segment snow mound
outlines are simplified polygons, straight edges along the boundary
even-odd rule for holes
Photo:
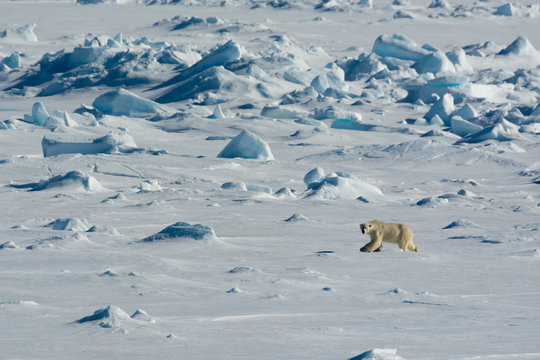
[[[112,235],[116,236],[121,234],[113,227],[105,226],[98,226],[94,225],[87,230],[88,233],[97,233],[95,232]]]
[[[42,102],[37,102],[33,105],[31,119],[25,113],[25,120],[31,120],[36,125],[54,129],[58,127],[75,127],[79,123],[72,118],[75,116],[80,120],[87,125],[96,126],[95,118],[91,115],[87,116],[76,114],[70,114],[66,111],[55,110],[52,114],[49,114]]]
[[[540,8],[538,4],[528,5],[530,6],[524,6],[518,3],[506,3],[496,8],[494,15],[513,17],[528,17],[530,18],[538,16],[540,11]]]
[[[186,91],[186,87],[185,82],[199,74],[199,80],[194,83],[200,83],[203,88],[211,89],[216,88],[206,80],[206,86],[203,86],[203,79],[214,73],[207,71],[213,68],[220,68],[225,65],[240,59],[244,51],[240,45],[234,41],[231,40],[219,47],[188,68],[181,71],[180,74],[166,81],[156,88],[160,88],[173,85],[177,85],[175,88],[157,98],[157,102],[167,102],[178,101],[183,99],[180,93]],[[206,73],[203,78],[200,75]],[[218,80],[212,79],[213,83]],[[215,74],[213,75],[219,75],[219,72]]]
[[[349,359],[350,360],[405,360],[404,358],[398,355],[396,349],[374,349],[365,352],[359,355]]]
[[[1,244],[0,245],[0,250],[3,249],[16,249],[20,248],[16,245],[16,243],[12,241],[7,241],[9,242],[5,242]]]
[[[330,63],[323,69],[323,73],[315,77],[312,81],[310,85],[317,93],[321,94],[325,94],[328,89],[334,89],[338,91],[338,92],[342,91],[343,92],[348,90],[349,86],[345,80],[345,74],[344,70],[334,63]]]
[[[105,189],[95,178],[80,171],[71,171],[63,175],[58,175],[45,180],[41,180],[37,183],[31,183],[19,185],[11,185],[11,187],[20,188],[30,188],[30,191],[39,191],[51,189],[68,190],[95,192],[104,191]]]
[[[102,321],[99,325],[103,327],[109,328],[113,324],[120,320],[126,320],[130,318],[128,314],[123,310],[116,306],[110,305],[105,308],[96,310],[92,315],[87,316],[75,321],[75,323],[81,324],[91,322]]]
[[[14,53],[4,58],[0,61],[0,71],[4,71],[1,69],[7,70],[21,68],[21,57],[18,53]]]
[[[274,196],[278,197],[279,198],[294,198],[296,197],[294,193],[294,191],[287,187],[282,187],[275,192]]]
[[[331,128],[336,129],[346,130],[367,131],[372,130],[375,126],[367,124],[359,120],[351,119],[346,119],[340,118],[334,120],[331,125]]]
[[[410,60],[417,61],[429,54],[428,51],[418,46],[413,40],[406,36],[397,34],[391,35],[380,35],[375,41],[373,47],[372,52],[382,57],[391,57],[403,60]]]
[[[303,215],[299,213],[296,213],[283,221],[288,222],[303,222],[308,221],[308,218]]]
[[[435,155],[449,152],[450,145],[445,142],[434,139],[422,138],[421,139],[409,141],[397,144],[390,145],[382,149],[383,154],[389,155],[390,157],[398,159],[406,159],[413,160],[421,158],[431,158]]]
[[[474,70],[472,66],[468,60],[465,51],[461,48],[455,48],[455,49],[446,53],[446,57],[452,62],[455,68],[456,72],[468,74],[473,74]]]
[[[208,118],[213,119],[224,119],[228,117],[230,117],[224,113],[220,105],[221,104],[217,104],[214,109],[214,111],[212,115],[208,116]]]
[[[192,16],[188,17],[176,18],[171,19],[176,23],[172,29],[173,30],[181,30],[192,27],[206,27],[218,25],[223,23],[223,20],[216,17],[208,17],[204,18]]]
[[[458,116],[465,120],[469,120],[478,116],[478,114],[476,110],[469,104],[466,104],[463,106],[458,110],[453,113],[453,116]]]
[[[333,106],[329,106],[325,108],[315,108],[313,114],[313,118],[318,120],[331,119],[337,120],[341,120],[362,121],[362,115],[356,112],[343,110]]]
[[[251,273],[261,273],[261,270],[248,266],[238,266],[229,270],[228,273],[232,274]]]
[[[119,116],[144,117],[159,114],[171,114],[176,112],[176,110],[170,107],[139,96],[125,89],[121,89],[108,92],[97,97],[93,102],[92,106],[105,114]]]
[[[447,74],[439,73],[436,78],[430,80],[426,83],[422,82],[416,86],[411,86],[408,98],[413,102],[419,99],[426,103],[430,103],[434,102],[434,94],[440,98],[446,94],[450,94],[455,98],[458,103],[468,96],[473,95],[468,77],[462,74],[454,73]],[[482,94],[474,97],[482,97],[486,95]],[[411,92],[411,90],[417,90]]]
[[[139,192],[145,193],[146,192],[155,192],[162,191],[163,189],[159,183],[158,180],[152,179],[148,180],[145,180],[138,186]]]
[[[397,10],[393,15],[393,19],[414,19],[414,15],[410,12],[402,10]]]
[[[445,229],[460,228],[466,228],[477,227],[479,226],[469,220],[463,219],[459,219],[455,221],[454,221],[441,229]]]
[[[245,183],[241,182],[226,182],[221,185],[221,188],[227,190],[246,191],[247,191],[247,187]]]
[[[242,182],[226,182],[221,185],[221,188],[226,190],[247,191],[256,192],[260,192],[270,194],[272,194],[272,190],[269,186],[260,185],[246,184]]]
[[[42,140],[43,157],[55,156],[61,154],[69,154],[78,153],[83,155],[105,153],[128,153],[140,150],[135,143],[132,137],[124,131],[115,131],[89,142],[71,142],[54,139],[45,136]]]
[[[435,102],[428,112],[423,117],[431,123],[432,118],[437,115],[443,121],[445,125],[449,125],[449,118],[455,109],[453,96],[450,94],[445,94],[436,102]]]
[[[451,7],[447,0],[432,0],[429,5],[428,8],[431,9],[435,8],[440,9],[450,9]]]
[[[43,103],[39,102],[35,102],[32,108],[32,118],[34,123],[41,126],[45,125],[49,117],[49,114],[46,109]]]
[[[321,182],[313,182],[308,185],[307,192],[304,198],[313,198],[321,200],[339,200],[356,199],[360,198],[365,199],[370,199],[381,198],[384,196],[381,190],[377,187],[361,180],[352,175],[341,172],[328,174]]]
[[[318,167],[311,170],[305,175],[303,180],[306,185],[308,186],[313,183],[318,183],[324,180],[326,176],[325,172],[323,171],[325,170],[320,167]]]
[[[468,135],[458,142],[461,143],[477,143],[490,140],[503,141],[509,141],[514,140],[519,137],[519,127],[505,120],[502,120],[491,126],[489,126],[477,132]]]
[[[117,87],[138,85],[151,83],[157,80],[156,75],[171,72],[171,66],[188,67],[200,56],[187,46],[178,46],[164,42],[153,43],[144,38],[128,42],[120,33],[113,38],[106,36],[90,36],[80,45],[76,47],[71,51],[61,50],[52,54],[47,53],[37,62],[24,71],[24,75],[19,78],[9,89],[23,91],[27,87],[35,87],[38,91],[38,96],[49,96],[66,92],[75,89],[97,86]]]
[[[274,157],[268,144],[263,140],[254,134],[246,130],[244,130],[229,142],[225,147],[218,155],[219,158],[234,158],[239,157],[239,158],[263,160],[265,161],[274,160]]]
[[[48,226],[52,227],[53,230],[76,231],[86,231],[89,229],[89,225],[86,219],[82,218],[75,217],[71,218],[59,218],[47,225]]]
[[[266,106],[261,110],[261,115],[269,118],[280,119],[296,119],[304,114],[299,111],[278,106]]]
[[[169,226],[157,233],[140,240],[143,242],[170,241],[199,240],[208,241],[213,240],[217,240],[217,236],[212,228],[208,226],[200,224],[191,224],[184,222],[178,222]]]
[[[29,306],[31,307],[38,306],[40,305],[36,302],[29,300],[9,300],[11,301],[6,301],[0,302],[0,306],[9,306],[13,305],[22,306]]]
[[[130,316],[122,308],[112,305],[106,306],[106,308],[95,310],[93,314],[74,321],[75,324],[95,323],[102,328],[109,328],[116,330],[134,321],[139,321],[156,322],[143,310],[137,310]]]
[[[387,66],[381,62],[380,57],[373,53],[361,53],[357,59],[349,60],[343,63],[338,64],[345,72],[345,81],[357,81],[369,76],[371,76],[384,70],[388,70]]]
[[[434,73],[432,74],[445,73],[453,73],[457,71],[454,65],[442,51],[437,51],[423,57],[414,64],[413,67],[419,74]]]
[[[478,132],[482,130],[482,127],[466,120],[459,116],[453,115],[450,121],[451,131],[455,134],[459,136],[464,137],[470,134]]]
[[[521,56],[536,53],[537,51],[527,38],[520,36],[509,45],[498,53],[496,55],[510,55]]]
[[[153,317],[149,315],[146,311],[141,309],[137,309],[130,317],[132,319],[149,322],[151,323],[155,323],[156,321]]]
[[[228,70],[221,66],[216,66],[202,71],[184,79],[183,77],[172,85],[161,95],[156,100],[157,102],[166,103],[181,101],[194,98],[202,94],[209,94],[222,90],[232,94],[244,94],[259,90],[256,86],[254,82],[237,75],[233,72]]]
[[[34,32],[34,29],[36,26],[35,22],[15,29],[7,29],[1,32],[0,33],[0,38],[2,38],[11,41],[21,41],[38,42],[38,39]]]

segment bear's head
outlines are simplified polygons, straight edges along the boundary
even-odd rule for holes
[[[374,231],[375,231],[377,226],[378,220],[374,220],[369,222],[361,224],[360,223],[360,227],[362,234],[369,234]]]

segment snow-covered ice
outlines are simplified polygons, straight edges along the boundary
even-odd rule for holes
[[[540,8],[537,1],[377,0],[64,0],[18,1],[0,0],[0,322],[0,358],[13,359],[330,359],[429,360],[539,359],[540,160]],[[366,255],[358,250],[366,242],[357,225],[374,219],[410,225],[420,252],[404,252],[386,245],[381,252]]]

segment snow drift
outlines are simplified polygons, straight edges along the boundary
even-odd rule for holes
[[[176,110],[170,107],[139,96],[125,89],[121,89],[108,92],[101,95],[96,98],[93,103],[92,106],[105,114],[119,116],[144,117],[159,114],[172,114],[176,112]]]
[[[274,160],[274,157],[268,144],[263,140],[254,134],[244,129],[239,135],[232,139],[218,155],[219,158],[234,158],[239,157],[239,158],[263,160],[264,161]]]
[[[398,355],[396,349],[374,349],[365,352],[359,355],[349,359],[350,360],[405,360],[404,358]]]
[[[366,202],[382,198],[384,196],[381,190],[377,187],[361,180],[350,174],[339,172],[328,174],[322,180],[318,181],[325,172],[320,170],[316,169],[314,174],[311,170],[304,178],[304,182],[309,182],[306,194],[304,198],[313,198],[323,200],[336,200],[359,199]]]
[[[79,191],[85,191],[92,192],[103,191],[104,187],[93,177],[86,174],[80,171],[71,171],[65,174],[54,176],[48,179],[41,180],[37,183],[31,183],[19,185],[12,184],[9,186],[16,188],[28,188],[32,191],[39,191],[51,189],[65,190],[69,190],[71,189]]]
[[[36,26],[35,22],[15,29],[7,29],[1,32],[0,33],[0,38],[11,41],[19,41],[38,42],[38,39],[34,32],[34,29]]]
[[[79,231],[83,232],[89,230],[89,225],[87,220],[83,218],[74,217],[72,218],[63,218],[57,219],[51,223],[47,225],[51,227],[54,230],[75,231]]]
[[[231,76],[232,73],[224,69],[223,66],[230,63],[238,60],[242,56],[243,50],[239,44],[232,40],[219,47],[188,68],[182,71],[176,76],[156,87],[157,88],[172,87],[155,100],[161,103],[165,103],[182,100],[193,97],[200,92],[219,89],[225,86],[227,75]],[[232,86],[233,80],[229,86]]]
[[[43,157],[47,157],[63,154],[68,154],[79,153],[84,155],[88,154],[111,153],[128,153],[140,150],[135,143],[132,137],[124,131],[116,131],[99,138],[93,140],[89,142],[73,142],[56,139],[45,136],[42,140]]]
[[[86,39],[84,43],[76,47],[71,51],[61,50],[52,54],[47,53],[31,67],[25,70],[23,75],[11,86],[6,89],[24,91],[26,87],[35,87],[39,89],[38,96],[49,96],[64,93],[70,90],[96,86],[105,86],[112,87],[148,84],[153,82],[156,74],[170,71],[171,66],[187,67],[192,64],[192,59],[197,57],[190,48],[163,43],[153,43],[144,38],[130,42],[126,41],[120,33],[113,38],[106,36],[94,36]]]
[[[191,240],[204,241],[217,240],[217,236],[212,228],[208,226],[200,224],[191,224],[184,222],[178,222],[167,227],[155,234],[147,237],[140,241],[148,243],[149,242],[172,241],[181,241]]]
[[[372,50],[372,52],[382,57],[391,57],[403,60],[410,60],[417,61],[429,54],[428,51],[420,47],[410,38],[406,36],[397,34],[391,35],[380,35],[375,41]]]
[[[101,327],[116,330],[122,329],[127,326],[138,321],[151,322],[156,322],[143,310],[139,309],[134,312],[131,316],[118,306],[110,305],[105,308],[95,310],[93,314],[84,317],[73,322],[75,324],[96,324]]]

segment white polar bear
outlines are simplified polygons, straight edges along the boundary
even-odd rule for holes
[[[400,249],[404,251],[408,250],[418,252],[418,247],[413,242],[413,232],[407,225],[396,223],[386,223],[376,220],[371,221],[360,225],[361,232],[364,234],[369,234],[371,238],[371,241],[359,250],[363,252],[373,252],[380,251],[383,241],[388,242],[397,243]]]

